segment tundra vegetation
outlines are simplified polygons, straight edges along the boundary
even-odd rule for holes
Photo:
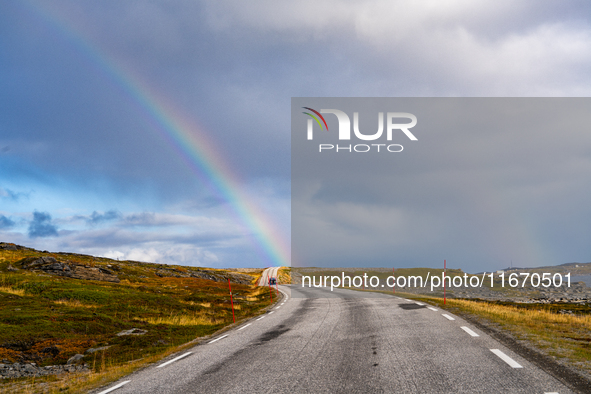
[[[0,378],[0,392],[70,393],[81,392],[100,386],[175,352],[190,346],[232,324],[233,320],[228,287],[228,277],[232,283],[234,310],[237,322],[261,313],[271,302],[268,289],[256,287],[255,283],[263,270],[223,270],[115,260],[76,254],[43,252],[11,244],[0,243],[0,366],[26,365],[38,368],[66,364],[76,354],[85,356],[75,362],[82,371],[45,376]]]

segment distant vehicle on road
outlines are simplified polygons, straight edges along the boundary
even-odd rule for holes
[[[269,280],[269,284],[270,286],[278,284],[277,283],[277,282],[276,278],[272,277]]]

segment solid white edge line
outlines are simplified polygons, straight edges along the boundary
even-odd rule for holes
[[[449,320],[453,320],[451,321],[455,320],[454,318],[446,314],[442,314],[442,316],[443,316]]]
[[[117,385],[103,391],[97,394],[106,394],[115,390],[132,381],[130,380],[126,381],[125,381],[118,384]]]
[[[213,343],[228,336],[230,334],[226,334],[226,335],[220,337],[213,340],[207,343],[209,344]]]
[[[427,308],[433,311],[438,311],[438,309],[431,307],[429,307]]]
[[[498,349],[490,349],[491,353],[492,352],[504,361],[513,368],[523,368],[520,364],[515,361],[504,353]]]
[[[161,368],[168,365],[185,357],[191,354],[193,352],[188,352],[184,354],[166,362],[162,364],[157,366],[156,368]]]
[[[461,326],[461,330],[462,329],[471,336],[474,337],[479,337],[479,334],[478,334],[469,328],[465,326]]]
[[[250,324],[247,324],[238,329],[238,331],[243,329],[251,325],[253,323],[248,323]]]
[[[262,319],[266,316],[263,316],[259,317],[257,320],[256,318],[257,321]]]

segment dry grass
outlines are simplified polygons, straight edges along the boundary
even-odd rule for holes
[[[21,296],[21,297],[25,296],[25,291],[22,289],[15,289],[9,286],[0,286],[0,292]]]
[[[280,284],[290,284],[292,283],[291,274],[291,267],[280,267],[278,271],[278,279]]]
[[[143,318],[136,319],[155,325],[168,325],[185,326],[208,325],[214,325],[223,323],[224,319],[215,318],[208,316],[207,315],[195,315],[179,315],[167,317]]]
[[[200,306],[204,308],[211,308],[212,304],[211,302],[203,302],[187,301],[181,300],[180,302],[183,304],[193,306]]]
[[[545,328],[561,328],[567,330],[576,330],[585,331],[591,333],[591,315],[579,315],[557,314],[542,310],[529,309],[525,309],[508,306],[498,305],[485,302],[477,302],[466,300],[461,300],[451,299],[446,302],[451,306],[459,307],[464,310],[483,315],[486,317],[500,320],[507,323],[516,324],[538,330],[542,330]]]
[[[53,301],[53,303],[70,307],[81,308],[96,308],[99,306],[95,305],[85,304],[79,301],[80,300],[74,300],[63,299],[59,300]]]
[[[246,300],[251,301],[256,300],[256,298],[262,295],[266,295],[265,296],[269,294],[269,289],[266,285],[261,287],[256,287],[253,291],[249,293],[249,296],[245,297]]]

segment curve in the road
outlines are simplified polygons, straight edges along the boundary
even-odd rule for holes
[[[278,272],[279,267],[269,267],[264,270],[259,281],[258,285],[261,286],[268,286],[269,282],[269,279],[273,277],[277,278]]]

